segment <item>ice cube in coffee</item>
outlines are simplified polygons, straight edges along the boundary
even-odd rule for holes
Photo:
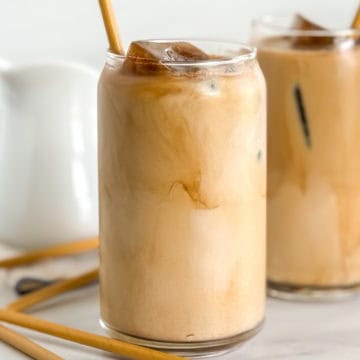
[[[264,317],[265,287],[265,190],[266,180],[265,117],[265,85],[253,49],[236,44],[208,42],[154,42],[140,41],[132,43],[126,57],[109,54],[99,85],[99,141],[101,276],[101,309],[102,323],[114,336],[140,344],[180,351],[191,356],[204,355],[229,348],[257,332]]]
[[[141,41],[133,41],[130,45],[126,58],[122,67],[122,70],[126,72],[149,73],[165,71],[171,71],[171,66],[166,67],[166,62],[189,62],[193,60],[199,61],[204,60],[209,60],[207,54],[191,44],[183,41],[179,42],[173,42],[163,41],[159,42]]]
[[[332,296],[354,292],[360,281],[360,224],[358,220],[360,213],[360,164],[358,157],[360,146],[357,135],[360,131],[360,104],[357,98],[360,74],[360,47],[355,43],[360,33],[355,30],[341,31],[327,30],[298,15],[294,19],[284,18],[262,19],[255,23],[254,38],[259,50],[259,61],[267,80],[268,92],[268,266],[268,279],[272,295],[285,297],[314,296]]]

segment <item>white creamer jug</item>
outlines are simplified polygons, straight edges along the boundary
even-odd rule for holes
[[[98,235],[98,221],[96,119],[96,103],[97,73],[85,66],[65,63],[51,63],[7,68],[0,60],[0,242],[23,248],[34,248]]]

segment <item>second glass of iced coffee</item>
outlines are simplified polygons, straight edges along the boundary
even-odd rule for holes
[[[254,40],[259,49],[259,61],[266,78],[268,87],[268,276],[271,295],[289,299],[310,298],[336,298],[350,295],[359,290],[360,280],[360,140],[360,103],[359,99],[360,63],[359,30],[327,30],[299,15],[282,17],[264,16],[254,23]]]
[[[99,144],[101,271],[101,311],[102,323],[112,336],[139,344],[167,350],[194,357],[220,353],[232,348],[257,332],[263,322],[265,298],[265,206],[266,166],[265,83],[256,59],[256,50],[238,43],[222,43],[210,41],[168,41],[134,41],[125,57],[108,52],[107,60],[99,85]]]

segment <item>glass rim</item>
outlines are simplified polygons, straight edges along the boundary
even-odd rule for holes
[[[192,43],[215,44],[227,45],[237,47],[237,51],[245,50],[246,52],[242,54],[233,55],[225,55],[224,58],[216,59],[182,61],[170,60],[160,60],[160,63],[167,66],[183,66],[211,67],[234,64],[251,60],[256,59],[257,53],[257,48],[241,42],[226,40],[214,40],[195,38],[162,38],[160,39],[142,39],[136,41],[152,42],[156,43],[167,42],[187,42]],[[107,56],[112,60],[124,60],[128,58],[134,58],[146,61],[152,63],[148,58],[130,57],[121,54],[117,54],[108,49]],[[159,63],[155,59],[154,62]]]
[[[296,13],[292,13],[285,15],[276,15],[268,14],[255,18],[252,22],[253,27],[257,26],[261,26],[266,29],[275,31],[282,35],[293,37],[299,37],[303,36],[310,37],[330,37],[334,38],[341,37],[350,37],[355,35],[360,36],[360,29],[354,29],[350,28],[342,29],[318,29],[314,30],[300,29],[291,29],[289,26],[281,25],[277,22],[278,20],[287,19],[296,15]]]

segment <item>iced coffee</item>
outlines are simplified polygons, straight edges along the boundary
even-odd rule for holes
[[[360,284],[360,143],[358,138],[360,133],[360,102],[358,98],[358,90],[360,82],[360,48],[358,44],[359,33],[354,30],[330,31],[298,15],[293,17],[279,18],[265,17],[255,22],[254,38],[259,50],[259,60],[267,81],[268,93],[268,255],[267,269],[270,291],[273,295],[286,297],[347,295]]]
[[[230,348],[257,332],[264,316],[265,288],[265,209],[266,165],[265,84],[254,49],[237,44],[208,42],[139,41],[131,44],[126,57],[109,53],[99,84],[99,146],[101,273],[101,310],[102,324],[113,336],[136,343],[179,352],[191,356],[204,355]]]

